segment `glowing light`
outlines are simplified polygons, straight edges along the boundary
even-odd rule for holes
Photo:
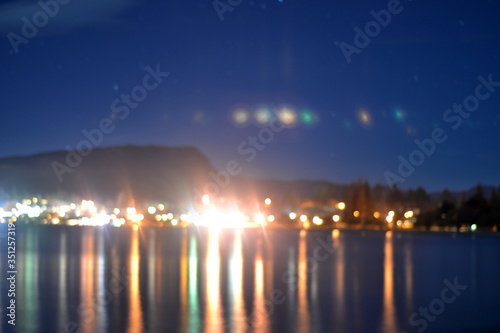
[[[337,204],[337,208],[341,210],[344,210],[345,208],[345,204],[344,202],[340,202]]]
[[[250,119],[250,115],[248,111],[247,110],[242,108],[239,108],[235,110],[232,115],[232,119],[235,125],[240,126],[242,126],[247,125]]]
[[[178,220],[176,219],[172,219],[171,222],[172,225],[175,226],[178,224]]]
[[[332,236],[335,240],[336,239],[339,237],[339,229],[335,229],[333,230],[332,231]]]
[[[38,200],[36,197],[32,197],[34,198],[32,200],[33,204],[37,204]]]
[[[290,212],[289,214],[289,218],[292,220],[296,219],[297,215],[295,212]]]
[[[374,215],[374,218],[378,219],[380,217],[380,213],[378,212],[374,212],[373,217]]]
[[[306,222],[307,220],[307,216],[303,214],[304,215],[301,215],[299,219],[300,219],[301,222]]]
[[[358,119],[361,124],[365,126],[369,126],[372,125],[372,119],[371,115],[368,110],[362,109],[358,111],[357,116]]]
[[[137,231],[139,229],[139,225],[137,224],[133,224],[132,226],[133,230]]]
[[[476,224],[472,224],[470,228],[472,232],[473,231],[476,231],[477,229],[477,225]]]
[[[316,122],[317,120],[317,116],[312,112],[308,110],[304,110],[300,112],[300,116],[299,116],[302,123],[306,125],[310,125]]]
[[[255,119],[256,120],[258,124],[263,125],[269,123],[272,117],[272,115],[270,111],[266,108],[263,107],[258,109],[257,110],[254,115]]]
[[[357,218],[358,217],[360,216],[360,212],[356,210],[356,211],[353,212],[353,216]]]
[[[414,214],[413,211],[408,211],[404,213],[404,217],[407,219],[408,219],[412,218]]]
[[[59,224],[60,222],[59,218],[53,218],[52,221],[53,224]]]
[[[312,222],[316,225],[322,225],[323,223],[323,219],[322,219],[318,216],[314,216],[312,221],[314,221]]]
[[[156,216],[155,214],[155,219],[158,223],[159,222],[162,220],[162,216],[158,214]]]
[[[334,222],[338,222],[340,220],[340,216],[338,215],[333,215],[332,219]]]
[[[182,222],[186,222],[188,219],[188,215],[186,214],[182,214],[180,215],[180,219]]]
[[[273,222],[275,219],[276,218],[272,215],[269,215],[267,219],[269,222]]]
[[[167,218],[170,220],[174,218],[172,217],[174,217],[172,213],[167,213]]]
[[[168,217],[168,215],[166,214],[162,214],[161,218],[162,218],[163,221],[167,221]]]
[[[291,127],[297,124],[297,115],[295,111],[288,107],[283,107],[277,111],[277,116],[280,121],[284,126]]]
[[[136,208],[132,207],[128,207],[126,210],[127,214],[135,214],[136,212]]]
[[[202,196],[202,201],[203,205],[208,205],[210,203],[210,199],[209,195],[206,194]]]
[[[271,199],[270,198],[266,198],[264,202],[265,202],[265,205],[270,205],[271,203]]]
[[[396,222],[397,226],[401,226],[402,224],[402,220],[399,220]]]
[[[386,217],[386,221],[389,223],[391,223],[393,220],[393,216],[389,215]]]
[[[152,206],[151,206],[149,207],[148,208],[148,213],[152,215],[153,214],[155,214],[156,210],[156,208]]]
[[[165,208],[166,207],[162,204],[160,204],[156,207],[158,207],[158,210],[163,211]]]
[[[265,220],[264,216],[261,214],[256,214],[254,218],[254,221],[258,223],[263,224]]]
[[[120,214],[120,209],[118,208],[114,208],[113,213],[114,211],[115,216],[116,215]]]
[[[394,211],[389,211],[388,216],[394,217],[395,213]]]

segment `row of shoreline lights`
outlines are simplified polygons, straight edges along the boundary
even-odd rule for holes
[[[299,125],[299,123],[310,126],[318,122],[319,118],[317,114],[308,109],[304,109],[297,111],[292,107],[287,105],[276,107],[275,109],[267,106],[261,106],[254,108],[253,112],[249,111],[249,108],[245,106],[237,106],[232,109],[230,116],[231,122],[238,127],[246,127],[253,121],[259,126],[267,126],[276,118],[284,127],[294,127]]]

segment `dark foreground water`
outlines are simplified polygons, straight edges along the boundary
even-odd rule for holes
[[[25,227],[16,231],[16,331],[21,332],[388,332],[500,332],[500,238],[463,235],[365,231],[269,231],[265,233],[255,230],[217,232],[175,229],[150,229],[51,227]],[[8,298],[6,228],[2,227],[0,267],[3,277],[0,282],[1,298],[2,332],[11,331],[7,315]]]

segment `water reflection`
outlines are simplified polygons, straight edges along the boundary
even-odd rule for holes
[[[232,255],[230,260],[229,269],[230,274],[229,279],[229,294],[232,296],[231,303],[229,327],[231,332],[246,332],[246,316],[244,307],[243,292],[243,254],[242,247],[241,232],[237,231],[234,239]]]
[[[309,332],[309,314],[308,310],[307,287],[307,266],[308,262],[307,257],[307,250],[306,231],[301,229],[300,236],[298,256],[298,330],[301,332]]]
[[[81,256],[80,268],[81,276],[80,297],[82,302],[79,311],[78,309],[79,319],[81,324],[80,326],[82,331],[90,333],[95,331],[95,318],[96,310],[94,307],[93,297],[94,293],[94,259],[93,246],[94,239],[90,229],[85,229],[84,231],[81,250],[82,255]]]
[[[198,305],[197,270],[198,263],[197,244],[196,236],[191,234],[189,245],[189,311],[189,320],[188,331],[197,333],[200,331],[199,310]]]
[[[143,318],[139,287],[139,261],[140,257],[139,250],[139,231],[133,228],[132,235],[130,256],[129,281],[129,298],[130,304],[128,313],[129,317],[127,328],[127,332],[134,333],[143,332]]]
[[[19,279],[23,283],[23,287],[18,289],[18,293],[20,300],[20,304],[23,304],[25,309],[22,314],[22,321],[19,322],[23,332],[38,332],[37,324],[40,319],[39,316],[39,290],[38,286],[39,276],[39,237],[35,230],[29,229],[27,233],[24,242],[26,245],[26,250],[24,256],[24,266],[22,270],[18,269]]]
[[[58,320],[58,325],[61,331],[64,329],[68,320],[68,314],[67,285],[66,278],[68,269],[67,266],[67,237],[66,232],[62,232],[60,240],[59,257],[59,283],[58,288],[59,292],[58,303],[58,311],[59,315]]]
[[[340,240],[340,233],[338,229],[332,231],[333,244],[336,257],[336,264],[334,267],[334,274],[336,283],[335,288],[335,296],[336,294],[334,310],[335,318],[337,324],[340,332],[344,331],[345,313],[345,299],[344,292],[345,288],[344,283],[345,275],[344,248],[344,244]]]
[[[205,320],[205,332],[223,332],[222,317],[220,303],[220,294],[219,290],[220,286],[220,265],[219,242],[219,234],[217,230],[209,230],[208,241],[208,247],[206,263],[206,268],[207,276],[206,274],[207,306]]]
[[[188,245],[187,230],[183,230],[182,238],[181,242],[180,265],[180,297],[181,319],[181,332],[185,332],[187,328],[187,321],[188,319],[186,314],[188,313],[188,265]]]
[[[259,332],[269,332],[269,318],[268,314],[266,310],[264,290],[264,266],[262,254],[262,239],[258,239],[257,243],[254,267],[255,274],[254,281],[254,304],[252,322],[252,326]]]
[[[393,253],[392,231],[387,231],[385,235],[384,256],[384,277],[383,300],[383,319],[382,326],[383,332],[391,333],[392,332],[396,333],[397,331],[396,317],[394,299],[394,276]]]
[[[148,317],[150,318],[151,326],[151,330],[153,331],[157,330],[158,315],[157,314],[157,292],[156,288],[157,284],[157,272],[161,270],[157,270],[156,239],[156,233],[151,231],[148,235],[147,263],[148,267]]]

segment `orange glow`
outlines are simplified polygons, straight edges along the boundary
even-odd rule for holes
[[[143,332],[143,315],[141,305],[139,285],[139,233],[135,228],[132,233],[129,274],[130,278],[129,287],[129,296],[130,300],[129,309],[129,318],[127,328],[127,332],[133,333],[134,332]]]
[[[222,322],[221,310],[219,293],[220,277],[219,235],[218,232],[214,230],[209,230],[208,248],[207,255],[206,264],[207,278],[206,282],[207,298],[207,307],[205,319],[205,332],[222,332],[223,329]]]

